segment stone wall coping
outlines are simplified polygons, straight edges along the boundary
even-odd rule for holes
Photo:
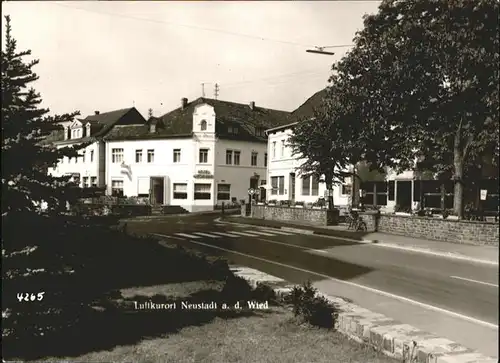
[[[487,225],[499,225],[499,222],[474,221],[464,220],[450,219],[446,219],[430,217],[413,215],[398,215],[390,213],[381,213],[381,216],[384,216],[398,218],[409,218],[435,221],[453,223],[458,223],[473,224],[480,225],[484,224]]]

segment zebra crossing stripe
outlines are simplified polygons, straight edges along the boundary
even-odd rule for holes
[[[175,235],[178,235],[184,237],[197,239],[201,238],[200,236],[192,235],[184,233],[175,233]]]
[[[218,232],[211,232],[211,233],[223,236],[230,237],[241,237],[235,234],[228,233]]]
[[[293,235],[293,233],[282,232],[280,231],[265,229],[261,229],[261,230],[275,234],[282,235]]]
[[[242,232],[232,231],[232,233],[243,236],[254,237],[258,237],[258,235]]]
[[[220,236],[215,235],[207,233],[199,232],[193,232],[194,234],[203,236],[213,238],[220,238]]]
[[[259,235],[270,236],[274,236],[274,234],[262,232],[256,231],[252,231],[252,233]]]

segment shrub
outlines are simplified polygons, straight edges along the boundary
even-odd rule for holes
[[[303,207],[304,206],[304,202],[302,201],[297,201],[296,203],[295,201],[295,206],[302,206]]]
[[[248,282],[244,278],[237,276],[233,274],[228,274],[223,288],[221,292],[221,296],[229,303],[234,303],[238,301],[243,301],[244,305],[246,304],[246,301],[251,300],[253,296],[252,289]]]
[[[336,308],[331,304],[322,296],[317,296],[317,290],[312,285],[310,281],[309,281],[300,286],[295,286],[289,295],[285,297],[285,301],[293,306],[293,312],[295,316],[300,318],[304,321],[314,326],[329,328],[333,328],[335,324],[336,312]]]
[[[267,302],[275,304],[278,302],[277,296],[274,290],[274,289],[267,285],[262,283],[257,283],[257,284],[256,288],[252,291],[253,299],[254,299],[260,302]]]

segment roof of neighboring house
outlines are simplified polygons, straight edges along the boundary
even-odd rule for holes
[[[310,118],[314,117],[314,110],[320,106],[323,100],[327,93],[327,88],[324,89],[317,92],[309,98],[300,106],[290,114],[289,123],[297,122],[305,118]]]
[[[265,108],[256,106],[252,109],[249,104],[243,104],[206,98],[201,97],[191,102],[187,103],[184,108],[180,107],[160,117],[153,117],[148,120],[147,125],[140,126],[123,126],[117,127],[110,131],[106,136],[106,140],[116,140],[149,139],[175,137],[184,137],[192,135],[193,119],[193,113],[197,105],[207,104],[215,108],[216,120],[215,132],[219,138],[230,139],[245,141],[261,141],[266,142],[266,136],[257,136],[255,132],[255,128],[260,127],[264,130],[268,128],[284,124],[290,114],[289,112]],[[228,126],[234,127],[238,127],[238,134],[233,134],[228,132]],[[155,132],[150,132],[149,124],[156,123],[157,127]]]
[[[45,143],[50,142],[62,143],[87,142],[94,138],[103,136],[126,115],[130,112],[134,110],[140,115],[140,114],[134,107],[122,109],[87,116],[83,119],[77,119],[84,125],[90,122],[91,128],[91,136],[78,139],[64,140],[64,130],[54,130],[44,141]]]
[[[281,131],[292,128],[299,122],[294,122],[292,123],[291,123],[283,125],[269,129],[266,130],[267,133],[274,133],[280,131]]]

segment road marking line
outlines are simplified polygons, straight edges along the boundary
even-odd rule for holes
[[[252,233],[259,235],[270,236],[275,236],[274,234],[263,232],[256,231],[252,231]]]
[[[395,244],[386,243],[382,242],[375,242],[371,240],[363,239],[365,240],[357,240],[350,238],[341,237],[318,234],[314,234],[311,230],[310,233],[317,237],[341,240],[358,243],[359,244],[367,244],[376,247],[388,248],[423,254],[432,255],[432,256],[460,260],[471,263],[476,263],[488,265],[493,266],[497,266],[500,264],[496,261],[493,261],[473,258],[466,256],[459,255],[454,253],[436,252],[429,250],[425,249],[408,247]],[[255,227],[255,225],[246,225],[238,223],[232,222],[223,222],[218,218],[218,223],[241,226],[251,227]],[[282,230],[288,230],[288,227],[282,227]]]
[[[183,236],[184,237],[197,239],[201,238],[200,236],[192,235],[184,233],[175,233],[175,235]]]
[[[231,231],[231,233],[233,233],[239,235],[253,237],[260,237],[257,235],[244,232]]]
[[[457,276],[450,276],[451,278],[463,280],[476,283],[490,286],[499,288],[498,287],[498,284],[494,284],[480,281],[466,278],[461,277]]]
[[[213,238],[220,238],[220,236],[214,235],[208,233],[198,232],[193,232],[194,234],[203,236]]]
[[[228,233],[218,232],[211,232],[211,233],[224,236],[229,237],[242,237],[235,234]]]
[[[498,325],[481,320],[444,309],[410,299],[380,290],[348,281],[337,279],[327,275],[278,262],[228,249],[196,241],[188,241],[191,243],[219,250],[266,262],[272,264],[319,276],[326,279],[351,286],[360,288],[384,296],[389,297],[431,310],[439,312],[471,322],[480,325],[493,329],[498,329]],[[163,236],[167,238],[169,236]],[[160,234],[155,234],[160,236]]]
[[[272,230],[264,228],[259,228],[259,229],[270,232],[271,233],[281,235],[286,235],[290,236],[291,235],[295,235],[292,233],[288,233],[275,230]]]

